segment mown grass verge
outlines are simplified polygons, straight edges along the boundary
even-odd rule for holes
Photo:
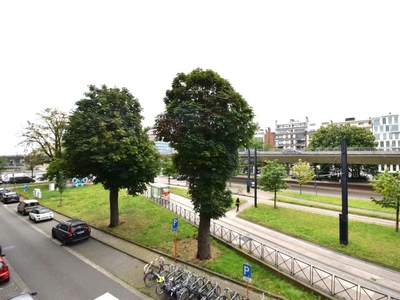
[[[174,238],[171,228],[171,221],[176,215],[142,196],[128,196],[125,191],[121,190],[119,196],[120,225],[115,228],[109,228],[109,194],[101,185],[89,186],[68,189],[63,193],[62,202],[58,191],[48,191],[47,185],[37,185],[33,187],[42,189],[40,204],[73,218],[80,218],[100,229],[156,249],[173,256],[174,250]],[[178,247],[178,258],[190,262],[242,282],[242,269],[243,263],[248,262],[246,256],[216,240],[212,239],[212,248],[213,258],[207,261],[200,261],[195,258],[197,249],[197,228],[179,217]],[[260,264],[252,263],[252,285],[266,291],[290,299],[315,300],[322,299],[318,296],[291,284]],[[17,188],[17,192],[31,199],[32,191],[23,192],[22,188]]]

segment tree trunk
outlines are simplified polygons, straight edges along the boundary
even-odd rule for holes
[[[300,184],[300,194],[302,194],[302,184]]]
[[[118,197],[119,189],[117,188],[111,188],[110,191],[109,201],[110,203],[110,223],[109,227],[113,228],[119,225],[119,214],[118,201]]]
[[[211,222],[210,217],[204,214],[200,213],[200,220],[198,232],[198,248],[196,258],[202,260],[206,260],[211,258],[210,232],[210,224]]]
[[[276,208],[276,189],[274,192],[274,208]]]

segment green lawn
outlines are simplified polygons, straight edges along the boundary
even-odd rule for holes
[[[174,246],[171,231],[171,222],[175,215],[142,196],[133,197],[127,195],[125,191],[120,191],[119,199],[120,219],[121,225],[116,228],[109,228],[109,193],[99,185],[67,189],[63,195],[61,204],[60,194],[56,191],[48,191],[47,184],[42,186],[34,186],[30,188],[41,188],[42,193],[41,204],[66,215],[83,219],[98,228],[157,249],[173,256]],[[312,214],[296,210],[280,208],[278,202],[278,210],[269,205],[258,204],[258,208],[243,209],[239,216],[266,226],[347,254],[400,270],[400,260],[398,253],[399,234],[392,228],[352,221],[349,225],[349,244],[345,246],[339,244],[338,230],[338,218]],[[213,239],[213,259],[206,262],[195,261],[197,229],[183,219],[179,218],[178,251],[179,258],[193,262],[217,272],[238,280],[242,281],[242,264],[247,259],[239,253]],[[252,285],[290,299],[320,299],[315,296],[289,284],[261,266],[252,264]],[[322,204],[335,204],[335,200],[321,196],[317,196]],[[171,187],[171,192],[182,195],[187,197],[187,190]],[[280,196],[300,199],[307,195],[293,194]],[[31,198],[32,190],[24,192],[18,187],[17,192]],[[364,202],[354,201],[354,207],[358,207]],[[371,207],[379,209],[378,204]]]

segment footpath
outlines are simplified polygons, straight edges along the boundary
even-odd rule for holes
[[[388,298],[380,298],[376,295],[371,295],[370,299],[400,299],[400,272],[365,262],[319,246],[308,242],[303,241],[241,219],[235,208],[227,212],[226,217],[216,221],[220,225],[242,233],[247,236],[295,257],[321,269],[363,286],[369,287],[391,297]],[[192,265],[161,253],[154,249],[147,248],[93,228],[92,237],[100,242],[126,254],[127,258],[123,265],[103,265],[99,262],[101,268],[143,293],[143,299],[160,299],[160,296],[156,295],[154,287],[146,288],[143,281],[143,269],[145,265],[160,256],[164,258],[166,263],[172,263],[179,267],[187,269],[197,274],[206,276],[214,282],[218,282],[222,289],[227,287],[238,292],[242,295],[248,295],[251,300],[260,299],[263,291],[252,288],[248,290],[244,281],[238,282]],[[191,210],[190,203],[187,199],[171,193],[171,202]],[[271,194],[259,191],[258,196],[259,203],[272,204]],[[241,193],[240,198],[247,199],[246,203],[241,205],[240,210],[253,206],[253,197]],[[58,222],[69,218],[68,217],[56,213],[55,218]],[[270,295],[264,299],[285,299],[278,296]],[[318,210],[313,208],[304,206],[297,209]],[[12,288],[17,291],[17,284],[12,280]],[[134,269],[136,276],[131,276]]]
[[[400,299],[400,272],[360,260],[332,250],[324,248],[319,246],[258,225],[242,219],[234,209],[227,212],[226,217],[215,221],[218,225],[226,227],[249,237],[284,253],[299,260],[303,261],[317,268],[361,286],[377,292],[373,293],[368,291],[369,295],[364,299]],[[332,211],[299,205],[287,204],[280,202],[279,205],[301,210],[305,210],[315,213],[331,214],[338,217],[339,213]],[[354,220],[379,224],[394,227],[394,221],[382,220],[375,218],[371,218],[349,214],[349,220]],[[269,205],[273,205],[272,194],[258,190],[258,195],[257,199],[258,203],[264,203]],[[240,198],[248,200],[239,208],[242,210],[252,206],[254,201],[253,195],[248,195],[240,191]],[[171,200],[182,206],[186,206],[190,209],[187,199],[173,194],[171,194]],[[232,192],[236,194],[238,189],[231,188]],[[382,295],[388,295],[390,298],[382,298]],[[346,299],[359,299],[357,298],[352,298],[346,297]],[[342,284],[337,282],[338,285]]]

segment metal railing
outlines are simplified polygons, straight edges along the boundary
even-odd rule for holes
[[[221,225],[211,220],[210,230],[211,234],[223,241],[238,248],[276,268],[290,276],[311,286],[312,288],[320,290],[339,299],[358,300],[400,300],[392,295],[385,294],[368,287],[357,284],[339,276],[316,267],[304,261],[298,259],[273,247],[267,245],[248,236]],[[197,227],[200,221],[199,215],[192,210],[180,206],[168,200],[157,198],[151,200],[168,209],[177,215],[182,217]]]

